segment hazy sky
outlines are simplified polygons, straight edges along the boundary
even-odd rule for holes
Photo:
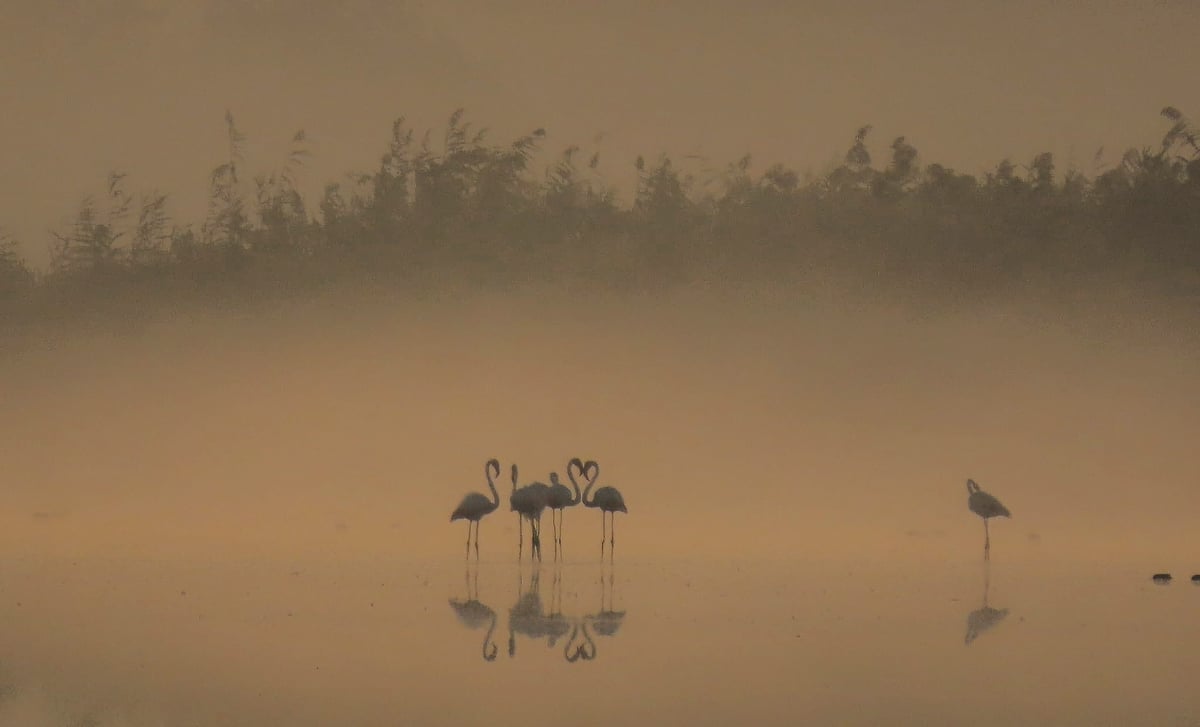
[[[112,168],[129,170],[132,191],[169,191],[181,219],[195,220],[202,211],[208,172],[223,155],[223,114],[228,107],[251,142],[249,166],[257,172],[277,164],[292,133],[303,126],[313,141],[308,187],[313,208],[321,185],[351,170],[370,170],[384,147],[393,117],[407,115],[419,129],[438,125],[460,105],[499,142],[541,126],[548,130],[548,150],[591,143],[601,131],[602,169],[611,183],[627,187],[637,153],[706,154],[722,164],[750,151],[760,166],[776,161],[819,173],[845,150],[857,126],[874,124],[873,149],[881,156],[892,138],[903,133],[923,157],[976,173],[1007,156],[1021,162],[1046,149],[1088,171],[1101,144],[1113,161],[1126,146],[1156,143],[1166,125],[1156,114],[1166,104],[1200,117],[1200,86],[1195,81],[1200,4],[1188,2],[792,2],[711,0],[707,2],[394,2],[390,0],[8,0],[0,12],[0,127],[6,171],[0,183],[0,223],[22,239],[35,263],[44,260],[48,229],[63,223]]]

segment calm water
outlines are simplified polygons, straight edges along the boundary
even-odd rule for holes
[[[940,315],[808,299],[791,291],[593,298],[566,293],[357,307],[329,301],[305,309],[161,321],[130,332],[51,337],[0,350],[0,725],[612,725],[845,724],[1200,725],[1200,590],[1187,579],[1200,569],[1196,443],[1200,428],[1199,327],[1152,316],[1119,325],[984,310]],[[625,495],[614,563],[599,562],[600,516],[578,507],[566,514],[566,564],[546,563],[517,567],[517,520],[505,511],[485,519],[480,564],[463,565],[465,523],[447,521],[465,491],[487,492],[483,462],[497,456],[506,470],[496,487],[507,498],[509,464],[520,463],[522,484],[563,469],[573,455],[603,463],[602,481]],[[1015,516],[992,527],[993,561],[983,570],[981,521],[967,510],[967,476],[1001,499]],[[1178,576],[1168,588],[1149,581],[1161,569]]]
[[[618,555],[615,562],[545,563],[365,560],[285,561],[11,560],[4,563],[0,606],[2,669],[0,724],[195,725],[600,724],[1200,724],[1195,675],[1200,672],[1200,590],[1184,578],[1167,587],[1153,585],[1145,572],[1066,563],[966,562],[905,562],[649,560]]]

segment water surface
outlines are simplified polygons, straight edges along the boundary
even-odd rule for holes
[[[183,316],[124,329],[58,333],[0,350],[0,457],[4,465],[0,536],[0,725],[785,724],[1198,724],[1200,590],[1186,579],[1200,568],[1195,448],[1200,429],[1199,327],[1161,316],[1071,317],[1061,311],[1008,309],[930,312],[855,300],[818,299],[809,290],[737,290],[591,296],[568,291],[375,303],[322,301],[281,310]],[[547,527],[544,563],[517,565],[517,522],[505,505],[481,524],[480,562],[462,562],[466,524],[447,520],[465,491],[486,491],[483,462],[519,463],[522,483],[560,472],[574,455],[602,463],[602,483],[621,488],[630,511],[616,518],[616,557],[601,564],[597,512],[576,507],[565,515],[565,563],[554,565]],[[990,567],[982,562],[983,527],[966,506],[968,476],[1004,501],[1014,518],[993,523]],[[1170,587],[1152,585],[1149,575],[1166,569],[1178,577]]]
[[[0,724],[293,724],[731,724],[1195,724],[1200,704],[1193,682],[1200,664],[1200,589],[1185,581],[1162,587],[1127,569],[1060,563],[977,562],[625,559],[546,563],[361,560],[293,561],[5,560],[0,605],[3,674]]]

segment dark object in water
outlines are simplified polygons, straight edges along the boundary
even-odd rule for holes
[[[1195,574],[1191,577],[1191,581],[1196,584],[1200,584],[1200,574]]]
[[[1170,583],[1172,579],[1171,574],[1167,573],[1157,573],[1152,576],[1152,580],[1156,583],[1163,584]]]

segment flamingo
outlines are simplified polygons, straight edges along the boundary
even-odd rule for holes
[[[968,505],[970,510],[982,518],[985,526],[985,559],[990,554],[990,536],[988,530],[988,518],[1000,516],[1011,518],[1011,513],[996,497],[982,490],[978,484],[972,479],[967,479]]]
[[[500,466],[498,460],[492,458],[485,465],[485,472],[488,486],[492,494],[491,500],[481,493],[472,492],[464,496],[460,503],[450,516],[450,522],[460,519],[468,519],[468,535],[466,547],[466,557],[469,558],[470,550],[472,522],[475,529],[475,545],[477,560],[479,547],[479,522],[483,517],[497,509],[500,503],[499,496],[494,484],[494,476],[498,476],[500,472]]]
[[[580,490],[573,470],[577,467],[582,475],[583,469],[583,464],[580,458],[572,458],[567,466],[567,474],[574,489],[574,497],[569,489],[559,481],[557,472],[550,473],[551,483],[547,499],[547,505],[552,511],[552,526],[555,530],[554,534],[556,550],[556,557],[561,551],[561,535],[563,510],[568,507],[577,505],[581,500]],[[555,522],[555,511],[558,511],[558,522]]]
[[[615,545],[615,512],[629,513],[621,494],[616,488],[608,486],[601,487],[597,489],[591,500],[588,499],[588,494],[598,479],[600,471],[599,464],[595,461],[589,460],[584,466],[583,475],[588,480],[588,484],[582,495],[582,502],[586,507],[598,508],[602,509],[602,531],[601,554],[603,558],[605,526],[605,513],[613,513],[613,529],[609,532],[610,558],[612,549]]]
[[[540,545],[540,518],[546,506],[548,492],[550,488],[543,483],[536,482],[517,488],[518,470],[517,464],[513,464],[511,469],[512,491],[510,498],[510,510],[519,513],[519,560],[523,549],[523,518],[529,520],[531,524],[531,543],[539,561],[541,560]]]

